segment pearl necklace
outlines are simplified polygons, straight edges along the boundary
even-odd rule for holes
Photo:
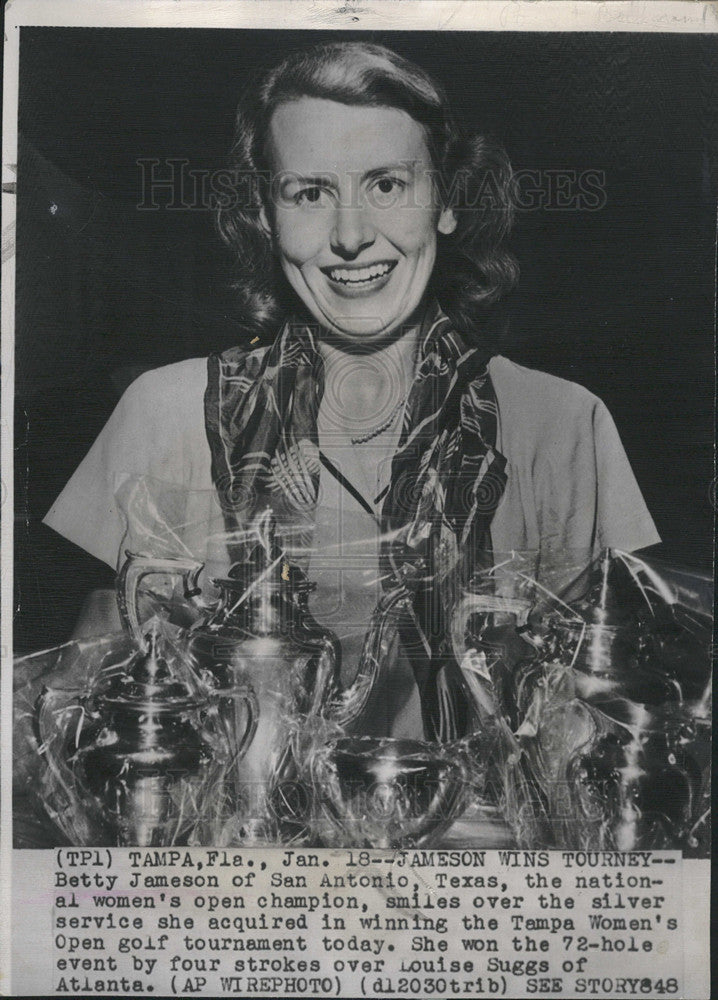
[[[406,402],[406,397],[400,400],[392,410],[388,418],[382,424],[363,435],[350,438],[352,445],[362,444],[371,440],[389,428],[396,418],[399,412]]]

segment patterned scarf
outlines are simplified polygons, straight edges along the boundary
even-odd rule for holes
[[[435,302],[427,309],[421,332],[418,370],[407,400],[399,444],[392,462],[390,485],[382,507],[380,567],[385,595],[399,590],[410,598],[397,626],[404,651],[410,661],[420,693],[426,736],[444,741],[466,734],[472,727],[470,704],[461,672],[451,652],[448,618],[459,588],[469,578],[479,552],[488,545],[488,529],[506,485],[505,458],[496,450],[497,404],[487,365],[489,353],[467,345]],[[324,388],[323,365],[317,346],[316,328],[290,318],[271,347],[248,351],[237,348],[209,357],[205,412],[206,431],[211,448],[213,480],[230,530],[245,523],[269,504],[281,523],[293,518],[310,526],[318,495],[320,470],[317,416]]]

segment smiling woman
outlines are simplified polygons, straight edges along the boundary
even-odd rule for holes
[[[146,373],[130,387],[96,443],[48,515],[46,523],[109,564],[116,565],[126,527],[115,493],[129,479],[159,482],[182,500],[173,525],[174,537],[200,559],[208,558],[207,539],[197,527],[222,517],[228,538],[268,505],[281,525],[302,524],[309,541],[297,556],[317,584],[314,615],[339,634],[346,671],[351,674],[382,594],[400,589],[407,599],[405,611],[388,634],[383,676],[358,727],[365,732],[450,738],[473,727],[471,708],[447,632],[452,598],[486,552],[519,549],[590,555],[604,545],[633,551],[659,539],[609,414],[599,399],[577,385],[514,364],[491,350],[492,312],[516,279],[517,267],[503,245],[513,219],[511,170],[504,151],[482,136],[463,134],[455,125],[440,87],[421,69],[381,46],[350,41],[294,53],[271,71],[241,103],[232,157],[237,189],[218,209],[219,231],[237,253],[240,305],[251,345]],[[79,631],[100,632],[114,622],[111,598],[92,599]],[[218,560],[224,572],[231,557],[229,547]]]
[[[442,89],[424,70],[384,47],[367,43],[331,43],[295,53],[271,70],[257,88],[246,94],[239,108],[230,165],[237,178],[253,180],[219,208],[219,227],[225,239],[236,251],[241,272],[238,285],[247,307],[249,328],[272,337],[291,306],[272,242],[272,218],[266,210],[288,198],[305,207],[334,207],[339,230],[362,230],[379,209],[407,208],[401,217],[390,211],[389,232],[380,227],[378,232],[390,240],[392,232],[430,226],[434,235],[456,233],[452,241],[439,241],[422,293],[429,287],[455,325],[485,339],[484,312],[514,285],[519,270],[504,245],[514,214],[512,171],[504,149],[488,137],[459,130]],[[303,220],[308,245],[312,224]],[[337,322],[334,313],[320,322]]]

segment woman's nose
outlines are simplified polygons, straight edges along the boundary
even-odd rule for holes
[[[346,260],[356,257],[365,248],[371,245],[375,239],[375,232],[364,206],[340,206],[336,208],[334,224],[330,238],[332,251]]]

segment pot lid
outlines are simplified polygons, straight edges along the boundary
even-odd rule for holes
[[[192,691],[189,685],[177,677],[162,650],[163,641],[156,629],[145,635],[145,648],[137,653],[131,662],[126,673],[115,676],[100,694],[98,700],[101,705],[128,711],[149,712],[175,712],[197,706],[202,701]]]

